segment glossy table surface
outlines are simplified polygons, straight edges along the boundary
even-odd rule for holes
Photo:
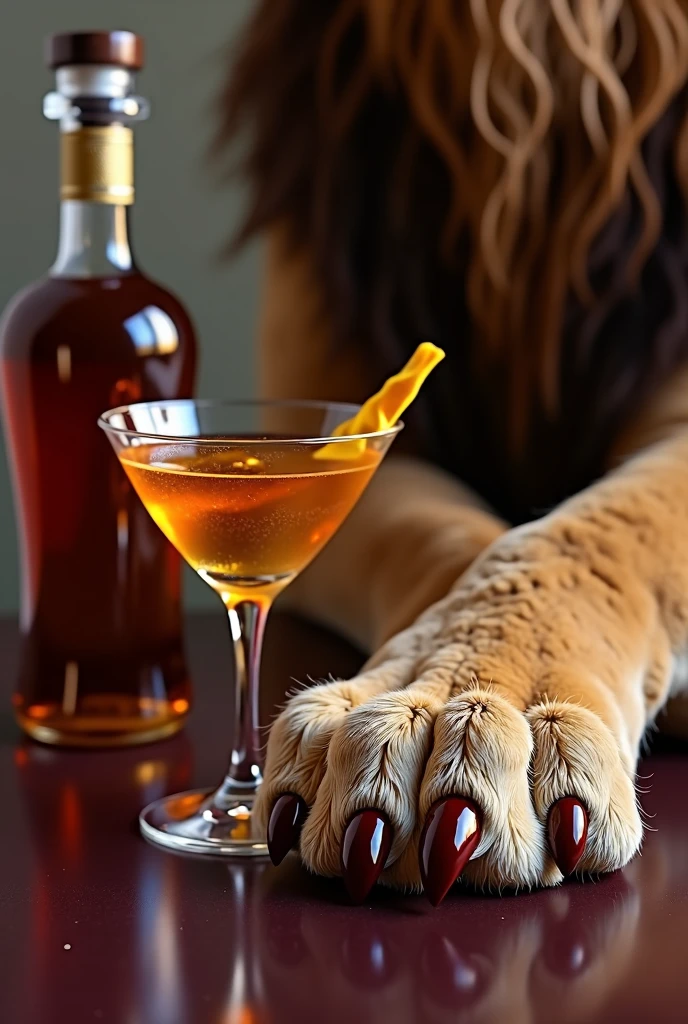
[[[189,622],[189,657],[196,688],[196,708],[185,732],[163,743],[117,752],[68,752],[21,741],[8,707],[18,650],[16,627],[0,622],[0,685],[0,1020],[6,1024],[188,1024],[255,1024],[367,1022],[675,1022],[688,1020],[688,747],[661,745],[641,766],[643,801],[651,826],[642,855],[625,871],[596,882],[518,896],[486,897],[456,892],[436,911],[421,897],[403,897],[380,889],[363,907],[350,907],[340,883],[309,877],[292,855],[280,866],[186,858],[148,846],[137,834],[136,817],[140,806],[164,792],[213,783],[222,775],[228,744],[225,719],[230,703],[227,668],[230,652],[221,615]],[[296,620],[278,614],[269,630],[264,670],[264,714],[296,677],[348,674],[356,669],[359,656],[340,642]]]

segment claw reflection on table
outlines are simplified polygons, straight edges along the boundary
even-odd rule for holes
[[[167,853],[146,844],[135,831],[138,808],[162,794],[187,788],[222,765],[224,725],[217,720],[213,659],[204,656],[225,640],[220,625],[195,622],[190,640],[198,673],[199,704],[188,731],[164,743],[124,751],[86,754],[38,747],[0,730],[4,814],[9,825],[0,852],[8,896],[3,903],[1,1019],[16,1024],[61,1024],[66,1021],[101,1021],[116,1024],[342,1024],[357,1021],[408,1024],[431,1022],[600,1022],[683,1019],[686,995],[685,936],[688,929],[688,820],[676,811],[676,794],[688,787],[688,756],[665,747],[648,761],[642,773],[653,776],[643,803],[653,818],[643,854],[623,872],[586,884],[572,880],[555,889],[516,896],[479,896],[457,885],[436,911],[423,896],[406,896],[376,887],[360,907],[351,905],[342,882],[308,876],[292,853],[276,868],[264,862],[227,863]],[[340,667],[343,673],[355,669],[358,656],[291,619],[278,615],[267,648],[266,671],[274,681]]]

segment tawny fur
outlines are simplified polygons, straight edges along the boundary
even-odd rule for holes
[[[685,672],[678,672],[688,648],[688,374],[684,373],[646,409],[616,446],[613,467],[605,478],[535,523],[511,530],[468,492],[439,471],[409,458],[393,458],[381,469],[346,526],[296,586],[291,601],[297,608],[342,630],[377,651],[357,680],[320,686],[296,695],[272,727],[265,780],[256,809],[261,828],[278,792],[298,792],[311,807],[299,850],[305,864],[319,874],[338,875],[343,832],[352,813],[373,806],[385,811],[394,827],[394,841],[382,882],[407,889],[420,888],[417,842],[427,810],[436,799],[454,794],[472,798],[484,812],[484,834],[461,882],[495,890],[557,884],[561,879],[546,842],[547,811],[560,796],[577,796],[588,808],[591,828],[579,872],[605,872],[625,865],[641,846],[642,828],[634,791],[634,774],[644,731],[673,698],[670,721],[676,731],[686,724]],[[305,288],[304,266],[280,260],[273,250],[263,333],[268,394],[337,397],[326,359],[326,333],[306,302],[281,301],[284,287]],[[290,352],[292,373],[275,378],[271,358],[287,330],[309,354],[300,362],[298,346]]]

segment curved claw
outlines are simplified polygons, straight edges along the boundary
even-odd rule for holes
[[[461,873],[479,843],[481,833],[480,812],[472,802],[461,797],[449,797],[436,802],[428,813],[419,845],[420,870],[425,892],[433,906],[438,906]]]
[[[308,808],[304,800],[296,794],[288,793],[279,796],[272,806],[268,825],[267,836],[268,851],[272,862],[275,866],[279,865],[290,850],[295,846],[298,841],[301,830],[308,814]]]
[[[342,845],[341,857],[343,878],[352,901],[356,903],[362,903],[383,871],[392,844],[393,830],[387,819],[378,810],[365,810],[353,816],[346,828]]]
[[[555,802],[551,808],[548,817],[548,831],[550,847],[556,864],[564,876],[572,875],[584,852],[588,830],[588,817],[586,809],[580,801],[573,797],[564,797]]]

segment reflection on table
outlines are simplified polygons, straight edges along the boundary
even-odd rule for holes
[[[0,747],[12,768],[5,815],[12,823],[4,853],[15,895],[3,912],[7,930],[1,1019],[17,1024],[58,1024],[93,1020],[121,1024],[341,1024],[353,1022],[558,1022],[681,1021],[686,1003],[685,936],[688,932],[688,819],[675,798],[688,787],[688,754],[664,748],[640,769],[651,777],[644,803],[652,818],[644,853],[625,871],[586,885],[571,882],[558,889],[517,896],[486,897],[457,889],[437,911],[424,900],[378,889],[367,906],[351,907],[340,882],[309,877],[292,855],[277,869],[266,863],[233,863],[180,856],[149,847],[136,832],[137,809],[159,795],[207,782],[222,768],[218,753],[226,748],[217,712],[219,690],[210,667],[198,673],[198,709],[190,730],[162,744],[103,754],[61,751],[22,742]],[[332,648],[303,645],[296,653],[274,635],[267,672],[287,684],[296,660],[315,663],[315,675],[337,661]],[[225,640],[200,631],[196,637],[196,663]]]

